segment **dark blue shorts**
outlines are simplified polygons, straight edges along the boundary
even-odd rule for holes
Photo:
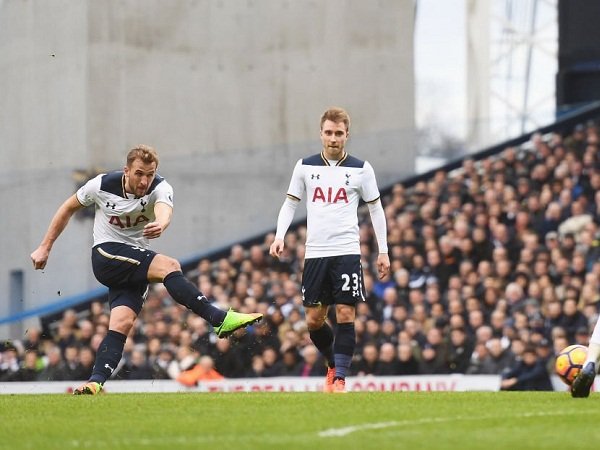
[[[148,281],[147,276],[149,267],[157,252],[127,244],[112,242],[106,242],[92,248],[92,266],[94,274],[97,280],[109,288],[109,304],[111,309],[122,305],[127,306],[139,314],[148,291]]]
[[[337,304],[355,305],[358,301],[365,300],[365,294],[363,274],[360,255],[344,255],[330,257],[305,259],[302,282],[303,303],[304,307]]]

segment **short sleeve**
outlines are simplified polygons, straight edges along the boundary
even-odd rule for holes
[[[371,202],[377,200],[380,196],[373,167],[365,160],[364,167],[364,171],[362,184],[361,191],[361,198],[366,202]]]
[[[300,159],[295,165],[290,183],[287,194],[300,200],[303,198],[305,187],[303,172],[302,160]]]
[[[155,203],[165,203],[172,207],[173,207],[173,196],[174,192],[172,187],[167,181],[163,180],[162,182],[158,184],[154,191],[155,199]]]
[[[101,182],[102,176],[105,174],[100,174],[94,178],[87,181],[84,185],[80,187],[76,193],[77,200],[84,206],[89,206],[95,203],[100,189]]]

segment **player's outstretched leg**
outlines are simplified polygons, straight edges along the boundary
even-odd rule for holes
[[[259,313],[251,313],[249,314],[236,312],[231,309],[227,312],[223,322],[219,326],[215,328],[215,332],[219,338],[226,338],[238,329],[243,328],[261,320],[264,314]]]
[[[91,382],[87,382],[78,388],[74,389],[73,394],[76,395],[95,395],[100,393],[103,389],[103,385],[99,383],[90,381]]]
[[[581,398],[588,397],[596,375],[596,367],[594,362],[588,362],[579,373],[573,382],[571,389],[571,393],[572,397]]]
[[[223,338],[228,336],[238,329],[245,327],[262,319],[263,315],[259,313],[254,313],[250,314],[240,313],[230,310],[226,312],[212,305],[204,295],[190,282],[184,277],[182,271],[176,271],[169,274],[164,278],[163,283],[173,299],[206,320],[213,326],[218,337]]]

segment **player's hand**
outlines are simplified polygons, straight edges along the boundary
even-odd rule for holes
[[[49,251],[44,247],[40,246],[35,250],[31,253],[30,257],[32,261],[34,269],[41,270],[45,268],[49,255]]]
[[[159,222],[155,221],[156,222],[151,222],[145,225],[143,231],[143,236],[149,239],[154,239],[160,237],[163,231],[163,227],[162,226]]]
[[[284,248],[284,242],[282,239],[276,238],[273,242],[270,247],[270,255],[276,258],[279,258]]]
[[[390,269],[390,262],[389,255],[386,253],[381,253],[378,255],[377,262],[377,267],[378,271],[379,279],[382,279],[389,273]]]

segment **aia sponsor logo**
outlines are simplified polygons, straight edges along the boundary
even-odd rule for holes
[[[345,188],[339,188],[334,194],[334,190],[332,187],[326,188],[325,192],[321,187],[316,187],[313,194],[312,202],[335,203],[341,202],[348,203],[348,198],[347,193]]]
[[[111,216],[109,222],[111,225],[116,226],[122,229],[127,228],[135,227],[141,224],[144,224],[151,221],[143,214],[133,218],[128,215],[122,216],[121,217],[117,216]]]

